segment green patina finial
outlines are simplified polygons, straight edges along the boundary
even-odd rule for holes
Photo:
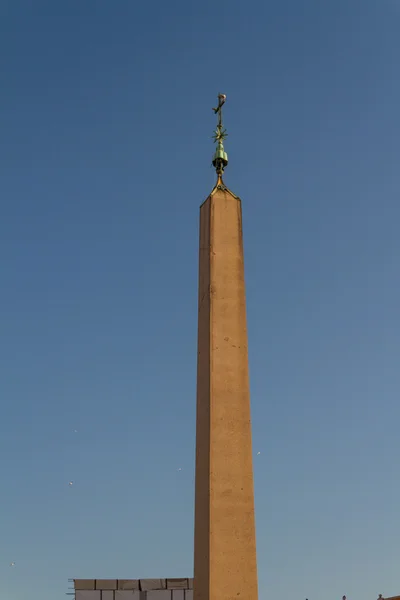
[[[218,176],[221,177],[228,162],[228,156],[224,149],[223,143],[227,136],[226,129],[223,128],[222,117],[222,107],[226,100],[226,94],[218,94],[218,104],[217,108],[213,108],[214,113],[218,115],[218,121],[216,129],[213,137],[214,143],[217,143],[217,147],[214,155],[212,163],[216,170]]]

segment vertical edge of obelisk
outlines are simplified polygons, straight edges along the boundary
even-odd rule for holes
[[[196,462],[195,485],[195,523],[194,566],[194,600],[208,600],[209,596],[210,560],[209,551],[210,503],[209,477],[210,471],[210,224],[211,198],[207,198],[200,208],[199,245],[198,321],[197,389],[196,426]]]
[[[252,526],[253,530],[254,555],[253,569],[249,574],[252,584],[252,600],[258,600],[258,574],[257,551],[256,518],[254,490],[254,472],[253,457],[254,453],[253,446],[253,434],[251,425],[252,419],[252,409],[250,383],[250,366],[248,352],[248,329],[247,306],[246,281],[245,255],[244,246],[243,219],[242,204],[239,198],[237,206],[238,212],[239,227],[240,233],[241,257],[243,273],[243,282],[244,310],[243,325],[246,331],[247,347],[247,372],[249,396],[250,422],[250,428],[251,466],[249,475],[251,481],[250,486],[253,500],[252,504],[253,520]]]

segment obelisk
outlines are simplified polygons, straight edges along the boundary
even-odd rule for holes
[[[222,178],[228,159],[223,145],[227,133],[222,124],[222,107],[227,96],[220,94],[216,112],[218,120],[214,140],[218,145],[212,162],[217,171],[217,184],[200,208],[200,239],[199,262],[197,400],[195,498],[194,573],[194,600],[258,600],[255,528],[249,381],[241,202],[239,198],[226,187]]]

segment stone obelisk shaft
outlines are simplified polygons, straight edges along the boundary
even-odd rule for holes
[[[241,206],[240,200],[222,186],[217,186],[200,209],[200,233],[197,402],[196,441],[195,529],[194,568],[194,600],[258,600],[257,577],[249,385]]]

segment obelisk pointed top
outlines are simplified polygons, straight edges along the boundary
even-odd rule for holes
[[[228,156],[224,149],[223,143],[227,136],[226,129],[223,128],[222,115],[222,108],[226,100],[226,95],[221,93],[218,96],[218,104],[217,108],[213,108],[214,113],[218,116],[217,126],[213,138],[214,142],[217,146],[212,163],[216,170],[218,178],[218,183],[222,182],[222,175],[226,166],[228,165]]]

